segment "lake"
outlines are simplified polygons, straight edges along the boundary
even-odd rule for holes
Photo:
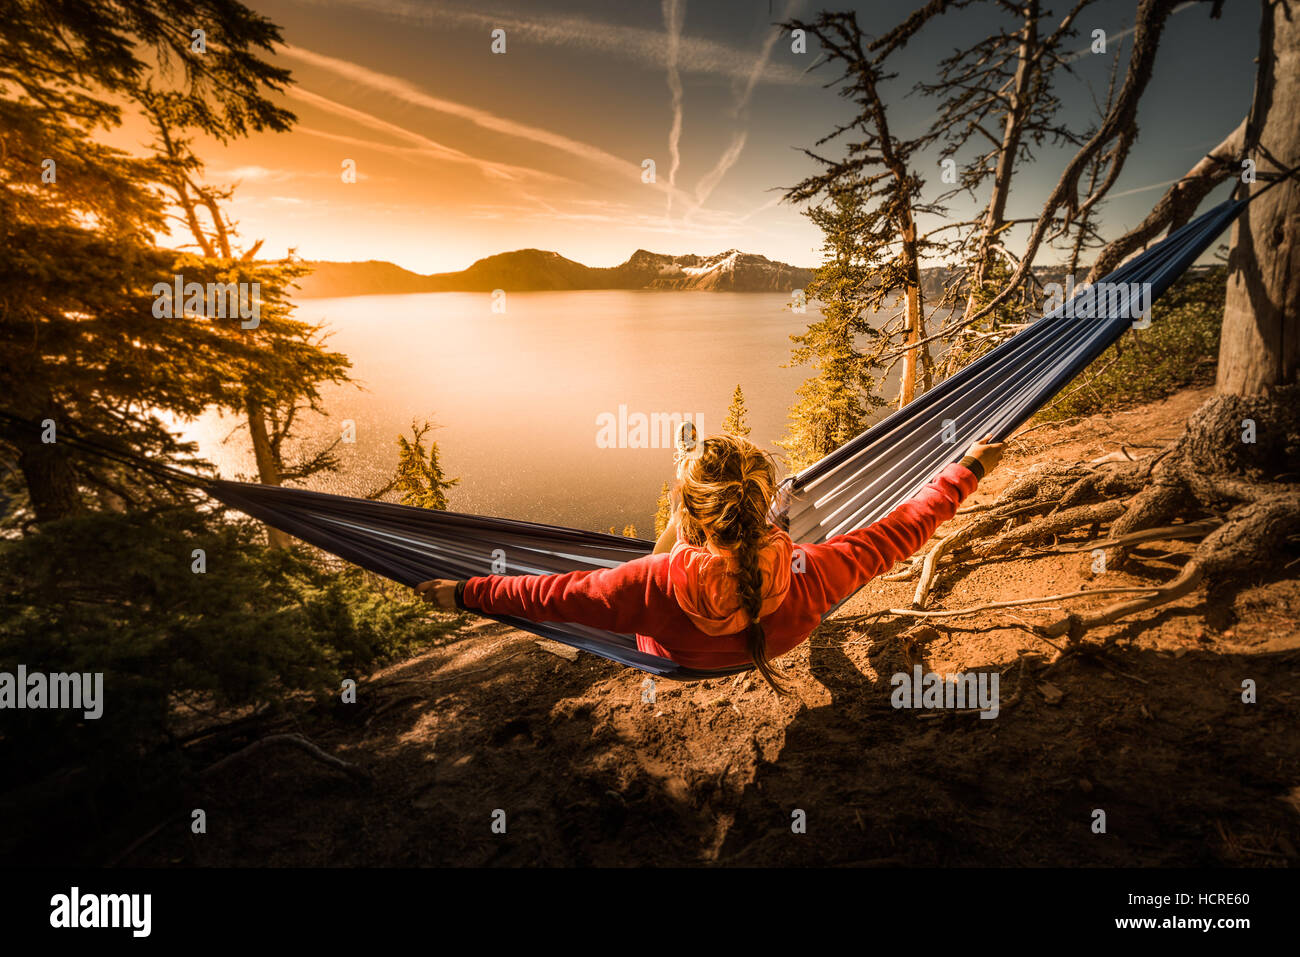
[[[652,537],[654,509],[661,484],[672,477],[671,447],[600,447],[598,421],[640,415],[699,414],[705,435],[717,432],[738,383],[744,391],[752,440],[774,453],[797,389],[811,369],[781,367],[790,360],[790,335],[805,328],[813,313],[792,314],[787,294],[623,291],[509,293],[504,313],[494,313],[488,293],[449,293],[300,300],[297,317],[329,327],[329,347],[349,355],[359,387],[331,387],[323,393],[328,416],[303,420],[298,448],[317,448],[339,435],[345,419],[355,423],[355,443],[339,445],[342,471],[309,480],[313,489],[362,496],[385,484],[398,458],[396,439],[416,419],[433,421],[445,475],[461,480],[447,495],[452,510],[601,530],[633,523],[641,537]],[[252,477],[255,470],[246,431],[237,418],[209,415],[183,428],[225,477]]]

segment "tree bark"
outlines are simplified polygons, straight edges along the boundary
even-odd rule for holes
[[[245,402],[248,421],[260,483],[267,485],[279,486],[281,482],[280,471],[273,452],[267,427],[264,409],[250,398]],[[268,542],[272,547],[281,548],[289,544],[290,538],[287,534],[268,525]]]
[[[993,244],[1005,225],[1005,211],[1016,163],[1029,96],[1029,85],[1034,74],[1033,60],[1038,42],[1037,26],[1040,13],[1037,0],[1033,0],[1025,7],[1025,19],[1017,52],[1017,66],[1005,116],[1003,135],[998,151],[992,190],[986,210],[976,255],[975,267],[963,316],[970,316],[976,309],[977,297],[983,286],[991,265]]]
[[[1300,361],[1300,185],[1294,178],[1280,184],[1245,209],[1234,225],[1216,387],[1219,394],[1258,395],[1276,386],[1296,382]],[[1278,172],[1300,164],[1300,3],[1295,0],[1263,0],[1259,64],[1254,98],[1246,132],[1247,146],[1259,173]],[[1263,178],[1249,187],[1252,195],[1269,185]]]
[[[903,231],[903,247],[908,277],[905,295],[907,343],[915,344],[924,336],[923,308],[915,224],[911,217],[910,210],[904,210],[905,224]],[[912,401],[915,395],[919,349],[914,346],[904,354],[901,377],[899,407],[903,407]],[[927,391],[931,385],[928,374],[924,386]]]
[[[24,437],[12,440],[19,451],[18,465],[23,477],[37,522],[43,523],[75,514],[83,509],[76,473],[59,444],[43,444],[38,437]]]
[[[68,422],[51,396],[43,401],[39,399],[22,409],[26,420],[39,425],[49,418],[55,422],[55,442],[47,444],[41,441],[41,435],[26,429],[14,429],[6,436],[17,451],[17,468],[22,475],[37,523],[42,523],[66,517],[83,511],[85,506],[81,493],[79,476],[64,448],[58,441],[59,431]]]

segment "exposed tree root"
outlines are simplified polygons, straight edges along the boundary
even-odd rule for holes
[[[1114,501],[1108,501],[1073,508],[1058,512],[1007,531],[991,541],[982,544],[975,549],[980,558],[1005,554],[1021,546],[1033,544],[1076,531],[1082,527],[1099,528],[1101,524],[1112,521],[1124,512],[1124,504]]]
[[[1133,533],[1117,538],[1110,538],[1095,540],[1078,546],[1054,549],[1055,553],[1064,554],[1114,548],[1129,545],[1162,540],[1201,539],[1220,526],[1223,522],[1218,518],[1161,527]]]
[[[1068,636],[1071,648],[1085,632],[1180,599],[1206,583],[1212,588],[1233,579],[1241,580],[1277,565],[1277,555],[1300,529],[1300,417],[1300,387],[1287,387],[1259,397],[1215,396],[1190,417],[1185,433],[1162,451],[1134,459],[1128,450],[1090,463],[1036,466],[1014,480],[996,501],[964,512],[974,518],[960,529],[939,539],[925,555],[886,578],[892,581],[917,580],[911,609],[892,609],[887,613],[921,618],[944,617],[1057,601],[1100,593],[1142,593],[1093,611],[1071,614],[1034,629],[1043,638]],[[1199,540],[1189,561],[1172,581],[1148,587],[1126,587],[986,604],[955,610],[924,611],[941,571],[1048,543],[1056,554],[1106,549],[1110,569],[1125,567],[1132,546],[1162,540]],[[1092,540],[1060,547],[1055,542],[1085,530]]]
[[[1188,564],[1174,580],[1166,585],[1155,589],[1153,593],[1143,598],[1117,602],[1093,613],[1070,614],[1040,629],[1047,638],[1068,635],[1072,642],[1078,641],[1084,631],[1090,628],[1112,623],[1128,615],[1153,608],[1177,599],[1193,591],[1203,579],[1203,570],[1193,562]]]

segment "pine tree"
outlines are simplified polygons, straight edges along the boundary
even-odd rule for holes
[[[428,450],[424,449],[424,437],[433,427],[427,422],[420,424],[413,421],[411,426],[412,436],[398,435],[399,459],[393,480],[369,497],[377,499],[394,492],[398,493],[400,504],[445,511],[448,506],[446,491],[459,484],[459,479],[446,479],[439,459],[440,451],[437,441],[430,441]]]
[[[21,3],[7,6],[0,47],[0,247],[7,251],[0,289],[0,409],[33,423],[51,419],[62,434],[86,433],[157,461],[181,461],[186,453],[154,414],[155,410],[186,418],[201,414],[223,391],[239,360],[228,339],[214,324],[155,318],[153,287],[168,280],[176,254],[157,248],[154,238],[166,229],[162,168],[100,143],[121,122],[122,110],[156,62],[159,76],[173,77],[196,130],[224,141],[257,131],[286,131],[295,119],[270,98],[284,91],[290,73],[259,58],[282,39],[277,26],[234,0],[84,0],[76,4]],[[31,513],[41,522],[80,512],[97,489],[127,501],[163,495],[157,482],[70,456],[61,443],[45,444],[28,426],[0,425],[0,450],[18,464]],[[206,51],[192,48],[192,30],[204,30]]]
[[[660,494],[657,502],[654,523],[655,538],[657,539],[667,526],[672,516],[672,504],[669,484],[666,480],[662,485]]]
[[[237,224],[230,219],[224,207],[233,197],[233,188],[210,185],[204,178],[204,163],[194,151],[189,133],[197,121],[187,101],[176,92],[158,91],[148,82],[134,95],[154,131],[154,157],[171,200],[192,237],[196,254],[179,256],[174,271],[190,280],[240,284],[240,288],[258,288],[260,304],[258,323],[251,329],[234,322],[218,325],[240,357],[239,374],[216,404],[223,410],[245,417],[261,484],[273,485],[338,468],[334,449],[339,440],[293,462],[286,461],[286,445],[299,412],[322,413],[320,389],[323,385],[349,383],[347,356],[324,349],[324,327],[294,319],[290,295],[294,282],[308,270],[292,253],[278,261],[257,261],[261,240],[246,249],[239,248]],[[272,539],[286,539],[272,530]]]
[[[742,389],[738,383],[733,396],[732,401],[727,411],[722,427],[723,432],[740,437],[747,437],[751,431],[750,427],[745,423],[748,414]]]
[[[851,189],[834,190],[829,203],[809,210],[807,216],[823,230],[825,258],[807,289],[808,297],[820,303],[819,317],[802,333],[790,336],[795,345],[790,364],[812,366],[816,373],[798,389],[796,404],[790,409],[788,434],[776,444],[786,452],[791,469],[798,470],[816,461],[866,429],[872,412],[886,403],[877,393],[877,365],[859,344],[882,341],[881,333],[870,324],[871,309],[857,295],[868,274],[861,255],[863,213],[858,196]]]

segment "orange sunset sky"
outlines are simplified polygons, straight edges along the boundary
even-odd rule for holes
[[[387,260],[422,273],[461,269],[483,256],[524,247],[542,247],[595,267],[618,264],[639,247],[667,253],[712,253],[734,247],[805,267],[819,262],[820,234],[779,192],[815,168],[800,152],[849,115],[850,105],[822,85],[832,74],[810,68],[817,49],[798,55],[775,23],[790,15],[812,17],[818,6],[782,0],[742,2],[447,4],[397,0],[245,0],[282,27],[286,44],[275,57],[295,75],[285,103],[299,119],[290,133],[257,135],[230,144],[200,143],[210,182],[238,184],[231,210],[246,245],[264,238],[264,255],[279,256],[292,246],[306,259]],[[1244,4],[1212,22],[1192,4],[1173,18],[1139,120],[1143,136],[1105,210],[1105,226],[1116,229],[1140,219],[1161,190],[1232,129],[1250,104],[1259,8]],[[933,80],[936,61],[987,30],[990,13],[950,13],[898,59],[893,123],[901,135],[916,134],[934,117],[934,102],[908,91],[915,82]],[[1086,53],[1088,32],[1097,25],[1122,46],[1133,3],[1106,0],[1081,21],[1080,54],[1059,84],[1067,116],[1086,126],[1105,87],[1110,59]],[[1017,183],[1010,215],[1034,215],[1068,154],[1045,145]],[[858,3],[863,26],[886,29],[915,7],[914,0]],[[150,139],[144,121],[130,117],[111,142],[136,152]],[[506,54],[492,54],[492,30],[506,30]],[[643,160],[656,162],[656,183],[642,183]],[[342,182],[342,163],[356,162],[357,183]],[[970,215],[972,199],[953,203],[952,217]]]

